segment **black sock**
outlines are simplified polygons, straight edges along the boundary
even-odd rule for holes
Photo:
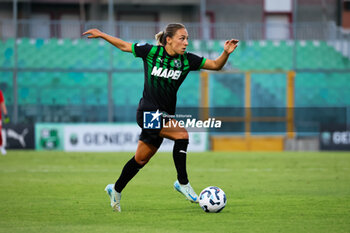
[[[125,165],[119,178],[116,182],[114,187],[117,192],[121,192],[127,184],[138,172],[143,166],[138,164],[135,159],[135,156],[133,156]]]
[[[175,165],[177,172],[177,177],[180,184],[186,184],[189,182],[188,179],[186,168],[186,158],[187,148],[189,141],[188,139],[177,139],[179,140],[175,140],[173,151],[173,157]]]

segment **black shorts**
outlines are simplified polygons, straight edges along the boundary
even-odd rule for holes
[[[162,124],[160,129],[144,129],[143,124],[144,123],[143,120],[144,111],[141,111],[139,110],[138,109],[136,119],[137,117],[137,123],[142,130],[140,136],[139,135],[139,140],[152,145],[156,147],[157,148],[159,148],[163,141],[163,137],[159,136],[159,134],[162,128]],[[164,120],[165,124],[166,123],[172,119],[168,117],[165,117]],[[161,122],[163,122],[163,117],[161,117]]]

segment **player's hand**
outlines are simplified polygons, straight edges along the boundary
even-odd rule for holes
[[[227,40],[225,43],[224,47],[224,51],[229,54],[230,54],[237,48],[239,40],[235,39],[230,39],[232,40]]]
[[[91,29],[87,31],[82,34],[83,36],[86,35],[91,34],[87,37],[90,38],[97,38],[101,37],[103,33],[99,30],[97,29]]]
[[[4,123],[6,124],[10,122],[10,119],[8,115],[5,115],[4,118]]]

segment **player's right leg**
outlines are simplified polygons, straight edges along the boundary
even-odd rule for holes
[[[121,193],[116,192],[114,188],[114,184],[108,184],[105,189],[105,190],[109,196],[111,201],[111,204],[110,204],[113,209],[114,210],[120,212],[121,212],[120,199],[121,201]]]
[[[159,148],[152,145],[139,140],[137,149],[135,154],[125,165],[120,176],[115,184],[116,185],[111,184],[107,185],[105,189],[111,200],[111,204],[112,208],[116,211],[121,211],[121,207],[120,203],[121,197],[121,193],[127,184],[139,171],[151,158],[156,152]]]
[[[125,187],[127,184],[138,172],[151,158],[156,152],[158,148],[152,145],[139,140],[137,149],[134,157],[131,158],[125,165],[119,178],[115,184],[115,190],[120,193]]]

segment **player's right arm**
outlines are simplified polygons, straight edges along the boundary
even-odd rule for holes
[[[7,115],[7,109],[5,104],[5,100],[2,92],[0,89],[0,112],[1,110],[3,114],[6,115]]]
[[[6,102],[1,102],[0,104],[1,110],[6,117],[7,114],[7,109],[5,103]]]
[[[9,123],[10,120],[7,114],[8,114],[7,109],[5,104],[5,100],[1,91],[0,92],[0,112],[1,110],[4,115],[4,123]]]
[[[91,38],[101,38],[107,41],[113,45],[118,48],[122,51],[127,52],[132,52],[132,44],[128,42],[122,40],[116,37],[111,36],[105,33],[104,33],[97,29],[90,29],[82,34],[82,35],[86,35],[91,34],[87,37],[90,39]]]

